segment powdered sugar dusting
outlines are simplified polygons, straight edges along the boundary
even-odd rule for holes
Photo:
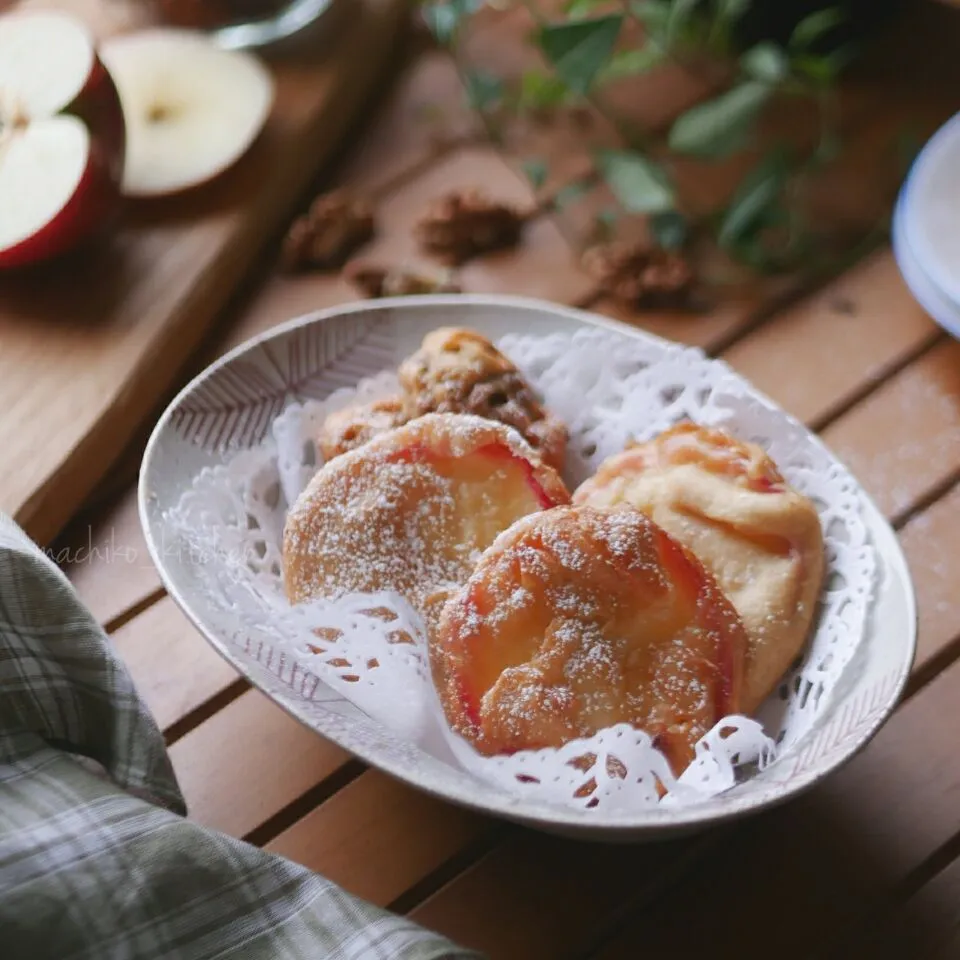
[[[506,532],[484,556],[464,587],[451,597],[431,641],[431,658],[445,712],[454,730],[487,756],[550,745],[554,748],[623,721],[661,738],[679,773],[693,757],[693,745],[726,711],[724,664],[737,664],[745,654],[746,636],[737,617],[707,575],[682,554],[670,555],[670,570],[660,551],[665,538],[641,512],[628,507],[611,512],[585,507],[561,507],[529,517]],[[691,596],[690,582],[700,592]]]
[[[648,733],[620,724],[555,750],[522,751],[509,757],[482,757],[443,723],[424,660],[422,621],[397,592],[354,593],[288,606],[281,575],[281,540],[287,510],[309,483],[320,461],[313,438],[330,410],[397,394],[397,375],[361,365],[356,370],[371,376],[346,390],[342,363],[326,383],[320,373],[309,394],[328,400],[293,402],[273,422],[270,439],[221,463],[210,458],[175,505],[164,512],[165,530],[185,553],[205,559],[186,568],[194,594],[203,596],[204,614],[230,626],[213,628],[224,642],[251,651],[321,718],[321,729],[362,729],[368,742],[385,743],[411,766],[430,753],[432,764],[451,763],[513,797],[521,813],[526,802],[554,804],[584,813],[630,814],[663,803],[687,807],[724,791],[745,797],[771,778],[751,779],[755,762],[761,769],[779,758],[795,757],[802,742],[804,763],[814,762],[826,747],[809,729],[836,701],[835,689],[864,634],[877,564],[862,521],[859,486],[818,442],[720,363],[706,360],[696,351],[612,331],[585,328],[573,334],[511,335],[498,343],[570,429],[566,479],[575,486],[631,439],[644,440],[682,419],[724,426],[768,450],[790,483],[817,503],[827,540],[829,578],[820,602],[816,633],[801,664],[784,679],[783,694],[763,707],[759,722],[742,717],[724,718],[700,740],[695,761],[678,780]],[[615,675],[595,644],[583,643],[582,668],[610,680]],[[522,610],[534,602],[530,591],[516,589],[504,601],[503,611]],[[626,550],[623,530],[602,530],[611,558]],[[317,629],[329,630],[330,648],[320,657],[309,650],[318,645]],[[571,611],[584,601],[572,595],[556,598]],[[399,337],[392,320],[383,327],[385,337]],[[691,681],[686,688],[691,698],[704,695]],[[418,642],[393,643],[402,633]],[[510,440],[512,451],[523,445],[517,436]],[[671,791],[661,802],[661,785]],[[479,627],[485,618],[473,609]]]
[[[502,503],[499,495],[508,472],[522,469],[508,458],[493,464],[482,453],[495,443],[525,461],[536,455],[515,431],[470,415],[428,415],[331,461],[319,471],[289,512],[284,537],[284,560],[287,591],[293,601],[301,602],[321,597],[332,600],[350,593],[396,592],[429,622],[433,622],[447,593],[463,582],[488,544],[487,531],[500,529],[540,506],[532,488],[524,502]],[[475,477],[444,473],[452,462],[461,473],[470,457],[478,458]]]

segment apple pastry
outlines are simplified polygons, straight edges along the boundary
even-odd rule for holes
[[[321,429],[318,444],[326,460],[360,446],[376,434],[429,413],[469,414],[502,423],[517,430],[550,466],[561,470],[565,457],[567,432],[563,423],[544,409],[532,389],[512,362],[487,339],[472,331],[456,328],[442,328],[431,332],[424,339],[420,349],[402,363],[398,372],[402,390],[400,395],[370,404],[355,406],[330,415]]]
[[[694,744],[722,717],[739,711],[742,673],[748,637],[735,611],[703,564],[641,512],[626,506],[613,511],[573,505],[538,513],[514,523],[484,553],[468,581],[447,601],[430,642],[430,668],[450,727],[486,756],[561,745],[622,722],[648,732],[678,775],[694,757]]]
[[[431,625],[447,592],[464,583],[481,553],[505,528],[529,513],[569,502],[569,493],[561,479],[512,428],[477,417],[452,414],[430,414],[372,438],[368,443],[323,465],[287,515],[283,541],[284,582],[289,601],[297,603],[320,597],[334,598],[350,592],[373,593],[387,590],[402,595]]]
[[[363,445],[376,436],[407,423],[401,397],[390,397],[367,404],[350,406],[331,413],[324,421],[317,443],[325,463],[344,453]]]
[[[711,572],[740,615],[749,639],[744,675],[743,710],[753,712],[771,692],[803,648],[812,623],[824,573],[823,533],[814,503],[788,485],[771,459],[759,446],[741,441],[721,430],[683,423],[644,443],[633,445],[606,460],[575,492],[574,502],[605,509],[627,503],[641,510],[696,555]]]

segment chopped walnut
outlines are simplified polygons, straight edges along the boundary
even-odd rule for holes
[[[508,205],[491,200],[477,190],[453,191],[435,200],[418,222],[415,229],[417,240],[425,251],[441,256],[450,262],[458,264],[479,253],[510,247],[517,243],[525,220],[523,212]]]
[[[437,293],[460,293],[461,289],[451,270],[428,272],[401,267],[383,267],[378,265],[357,262],[349,265],[344,269],[344,278],[357,287],[369,298]]]
[[[583,267],[598,281],[603,291],[622,303],[635,307],[675,306],[685,301],[693,280],[693,271],[684,256],[642,243],[625,243],[616,241],[589,249],[583,256]]]
[[[428,334],[420,348],[400,365],[398,375],[404,396],[404,406],[407,416],[412,419],[428,413],[466,413],[503,423],[519,431],[547,462],[559,469],[564,461],[567,439],[566,427],[547,411],[517,368],[490,341],[472,331],[453,328],[440,328]]]
[[[372,209],[368,203],[343,191],[336,191],[317,198],[306,213],[293,223],[283,244],[282,263],[288,271],[340,267],[354,250],[373,236],[374,220]]]

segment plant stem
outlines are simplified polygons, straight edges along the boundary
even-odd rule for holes
[[[605,120],[611,125],[618,135],[630,148],[640,152],[648,151],[650,144],[648,138],[639,133],[622,117],[615,111],[610,109],[596,93],[589,92],[580,96],[587,103]],[[543,27],[547,22],[533,0],[521,0],[522,4],[539,27]],[[623,6],[628,7],[626,0]]]

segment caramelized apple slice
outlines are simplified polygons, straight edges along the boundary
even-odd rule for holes
[[[735,612],[703,565],[640,512],[629,508],[607,511],[585,507],[562,507],[519,520],[485,552],[468,582],[446,603],[429,648],[434,679],[450,726],[486,756],[559,745],[619,723],[628,723],[653,735],[677,774],[692,760],[695,742],[723,716],[738,711],[746,635]]]
[[[287,595],[294,604],[320,596],[333,597],[350,592],[398,592],[431,622],[448,592],[464,582],[481,552],[509,525],[528,514],[570,501],[569,494],[555,470],[544,465],[517,432],[498,423],[467,415],[431,414],[380,435],[356,450],[343,454],[321,468],[288,515],[284,536],[284,572]]]

